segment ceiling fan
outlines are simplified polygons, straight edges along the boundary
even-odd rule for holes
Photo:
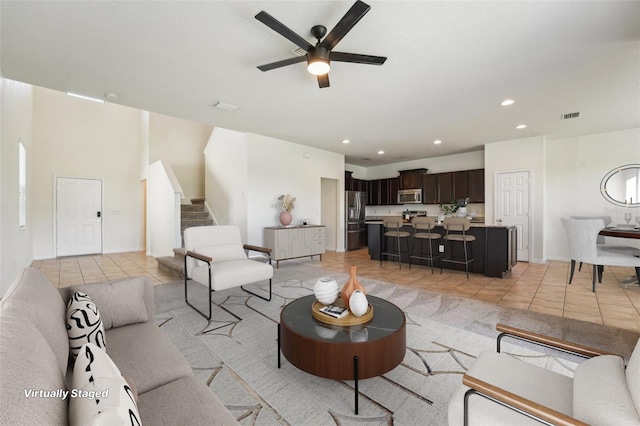
[[[386,61],[387,57],[384,57],[331,51],[338,43],[370,9],[370,6],[358,0],[327,35],[327,28],[319,24],[311,28],[311,34],[318,40],[315,46],[310,43],[264,11],[258,13],[255,18],[295,44],[305,51],[306,55],[287,59],[263,65],[256,67],[262,71],[266,71],[301,62],[306,60],[308,64],[308,71],[317,76],[318,83],[320,88],[330,87],[328,74],[331,61],[340,62],[346,62],[375,65],[381,65]]]

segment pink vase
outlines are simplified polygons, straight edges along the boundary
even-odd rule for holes
[[[292,216],[290,212],[288,211],[282,211],[279,217],[280,222],[283,226],[287,226],[291,223],[292,219]]]

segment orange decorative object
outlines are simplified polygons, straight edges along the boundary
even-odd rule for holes
[[[359,282],[356,275],[356,265],[350,265],[350,276],[348,281],[343,287],[341,291],[341,297],[347,307],[352,293],[356,290],[360,290],[366,294],[366,290]]]

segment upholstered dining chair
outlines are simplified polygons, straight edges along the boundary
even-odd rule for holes
[[[639,283],[640,281],[640,258],[624,253],[609,250],[605,247],[599,246],[597,243],[598,234],[604,227],[604,222],[602,218],[596,219],[570,219],[562,218],[561,220],[567,236],[569,245],[569,253],[571,261],[571,273],[573,273],[576,261],[593,264],[592,287],[592,291],[595,292],[596,280],[596,274],[601,282],[603,266],[634,267]]]
[[[184,280],[185,300],[188,305],[210,321],[211,317],[212,291],[219,291],[235,287],[239,287],[246,292],[268,301],[271,301],[273,269],[271,265],[271,249],[246,244],[242,244],[239,228],[234,225],[195,226],[184,230],[185,259],[185,276]],[[208,288],[209,309],[208,316],[188,301],[188,283],[190,279]],[[269,280],[269,289],[268,296],[261,295],[245,289],[243,285]],[[256,251],[268,255],[269,263],[248,259],[247,251]]]
[[[633,247],[621,245],[606,244],[604,235],[598,235],[597,240],[597,244],[611,251],[623,253],[632,255],[640,258],[640,249]],[[612,221],[611,215],[603,215],[601,216],[570,216],[570,219],[595,219],[602,218],[606,228]],[[571,283],[573,276],[573,270],[572,268],[570,277],[569,284]],[[582,261],[579,264],[578,270],[581,271],[582,265]]]

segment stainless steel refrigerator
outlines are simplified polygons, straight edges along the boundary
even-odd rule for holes
[[[365,223],[365,211],[366,193],[358,191],[345,191],[345,211],[346,215],[345,226],[345,240],[346,250],[353,250],[366,246],[367,236],[367,231]]]

